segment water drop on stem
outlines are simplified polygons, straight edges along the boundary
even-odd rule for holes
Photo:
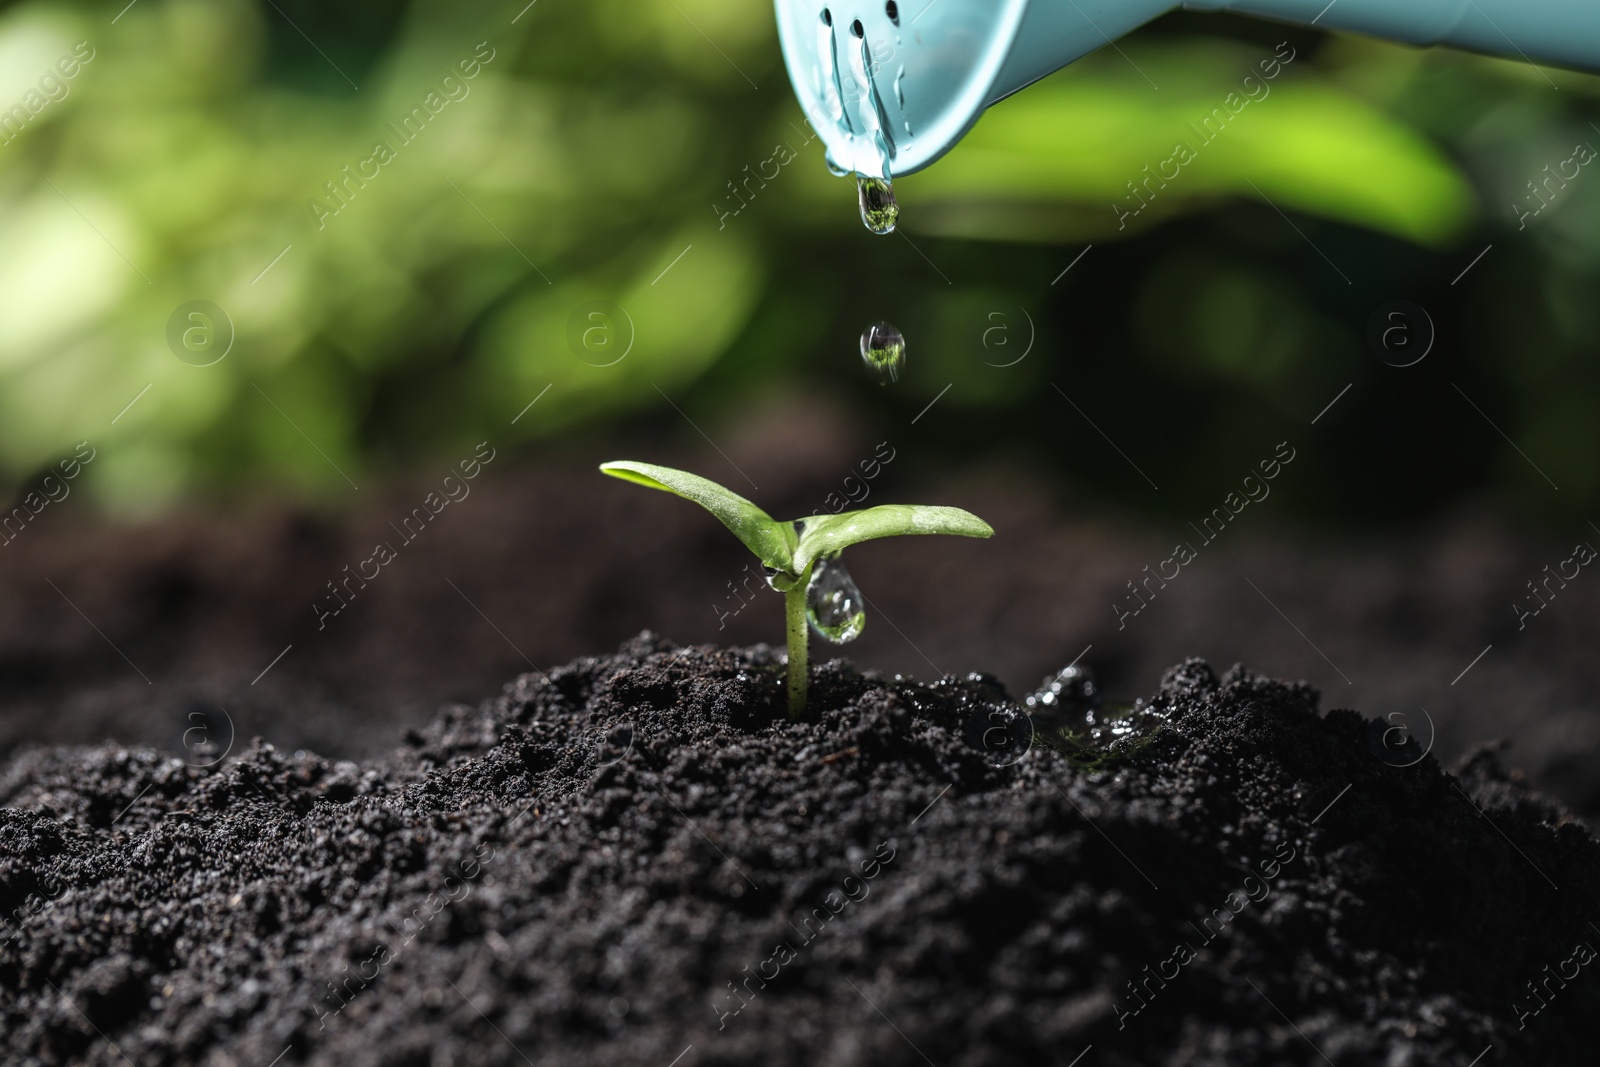
[[[831,642],[841,644],[854,640],[863,632],[865,621],[864,600],[847,569],[836,558],[816,561],[806,593],[806,612],[811,626],[818,635]]]

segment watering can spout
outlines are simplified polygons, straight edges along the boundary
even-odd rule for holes
[[[923,168],[942,156],[969,130],[986,107],[1171,10],[1231,11],[1297,25],[1359,33],[1421,46],[1438,44],[1600,73],[1600,0],[1281,0],[776,0],[777,23],[788,72],[807,118],[825,143],[831,169],[885,180]]]

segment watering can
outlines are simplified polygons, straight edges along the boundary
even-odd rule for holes
[[[939,159],[971,128],[985,108],[1164,13],[1176,9],[1238,12],[1301,26],[1350,31],[1417,45],[1441,45],[1600,73],[1600,0],[1149,0],[776,0],[777,23],[788,72],[807,118],[824,141],[831,170],[885,180],[916,171]]]

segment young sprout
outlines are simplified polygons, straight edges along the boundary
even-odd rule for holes
[[[993,536],[992,527],[967,511],[947,506],[883,505],[859,511],[819,515],[787,522],[776,521],[749,501],[704,478],[667,467],[629,461],[603,463],[600,468],[607,475],[678,495],[702,506],[729,528],[760,560],[770,586],[785,595],[788,660],[788,712],[796,718],[806,704],[808,677],[808,620],[826,638],[841,644],[857,637],[864,625],[863,597],[837,559],[845,548],[865,540],[900,535],[944,534],[985,538]]]

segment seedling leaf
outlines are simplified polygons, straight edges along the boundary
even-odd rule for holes
[[[629,461],[603,463],[600,469],[609,475],[652,488],[673,493],[700,505],[716,517],[767,566],[787,572],[791,569],[793,557],[793,536],[788,525],[777,522],[753,503],[713,482],[690,473],[658,465]]]
[[[610,476],[684,497],[702,506],[725,524],[764,564],[769,584],[784,594],[787,635],[788,710],[792,719],[804,709],[808,684],[808,616],[813,566],[818,560],[835,557],[845,548],[865,540],[898,535],[944,534],[988,538],[994,534],[989,525],[971,513],[947,506],[885,505],[838,515],[822,515],[780,524],[749,501],[704,478],[676,469],[632,461],[602,463],[600,469]]]
[[[891,536],[937,534],[984,538],[993,536],[993,530],[987,523],[965,510],[951,507],[912,505],[882,505],[860,511],[816,516],[803,520],[798,547],[794,554],[794,568],[802,572],[817,559],[834,556],[847,547],[866,540]]]

